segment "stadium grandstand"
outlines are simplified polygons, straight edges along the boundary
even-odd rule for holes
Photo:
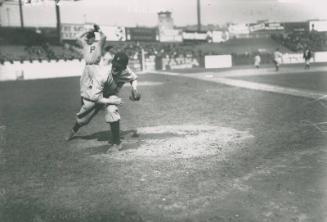
[[[167,11],[158,12],[158,25],[154,27],[132,27],[102,26],[107,37],[107,45],[113,46],[115,51],[126,51],[130,58],[138,63],[142,63],[141,59],[145,59],[154,64],[157,69],[163,67],[162,59],[168,59],[169,63],[174,63],[173,67],[177,68],[179,64],[184,68],[187,62],[192,67],[195,63],[204,67],[204,56],[209,55],[231,55],[233,59],[233,65],[247,65],[252,64],[254,55],[260,52],[263,64],[272,63],[272,52],[278,47],[284,53],[301,52],[306,46],[315,51],[323,51],[326,47],[324,33],[310,31],[309,22],[295,23],[280,23],[265,21],[258,21],[258,23],[244,24],[227,24],[223,26],[205,26],[199,31],[196,26],[175,27],[171,12]],[[4,25],[0,26],[0,62],[8,61],[43,60],[64,60],[81,59],[82,57],[74,40],[78,32],[84,29],[86,24],[69,24],[61,23],[57,15],[57,27],[31,27],[23,24],[14,26]],[[16,3],[17,7],[21,1],[8,1],[12,4]],[[24,1],[23,4],[28,4],[34,1]],[[59,10],[58,3],[55,10]]]
[[[259,51],[264,54],[269,54],[273,52],[275,48],[280,47],[278,43],[272,39],[268,38],[257,38],[253,39],[247,38],[245,39],[232,39],[219,43],[197,42],[192,43],[174,42],[176,43],[153,41],[127,41],[123,42],[115,41],[108,41],[107,44],[113,46],[116,51],[124,50],[132,57],[138,58],[141,49],[143,49],[146,57],[154,56],[174,58],[182,56],[193,56],[200,60],[204,55],[225,54],[232,54],[236,57],[250,57],[255,53]],[[75,45],[73,40],[64,40],[59,43],[54,39],[56,39],[50,31],[44,34],[43,30],[31,29],[22,31],[18,28],[0,28],[0,42],[1,46],[0,53],[0,60],[3,61],[7,60],[11,61],[16,60],[23,61],[21,60],[64,59],[80,59],[81,56]],[[286,47],[281,47],[284,52],[290,52]]]

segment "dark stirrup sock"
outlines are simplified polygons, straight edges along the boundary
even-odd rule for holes
[[[75,133],[79,130],[82,126],[76,122],[75,123],[75,124],[72,129]]]
[[[118,121],[110,123],[112,138],[112,143],[114,144],[118,144],[116,145],[120,144],[121,140],[120,142],[120,123],[121,122]]]

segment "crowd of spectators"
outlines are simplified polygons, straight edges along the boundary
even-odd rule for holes
[[[191,59],[195,59],[200,63],[204,59],[204,55],[201,50],[195,51],[197,50],[192,49],[192,46],[187,46],[180,43],[156,43],[134,42],[112,42],[105,45],[112,47],[111,51],[114,52],[123,51],[129,56],[130,60],[139,60],[144,59],[151,62],[159,63],[162,59],[166,59],[173,60],[177,64],[182,64]],[[72,41],[70,44],[66,43],[66,48],[78,52],[79,48]],[[160,63],[159,67],[160,70]]]
[[[70,59],[78,58],[79,55],[67,49],[61,45],[57,45],[57,39],[54,37],[45,37],[43,32],[47,31],[46,29],[42,31],[39,29],[27,28],[23,29],[19,29],[11,27],[0,27],[0,63],[3,63],[5,61],[18,61],[47,60]]]
[[[156,63],[158,69],[162,68],[161,64],[163,60],[176,66],[177,65],[192,62],[200,66],[204,67],[204,59],[205,55],[227,54],[232,54],[234,64],[251,64],[251,59],[256,52],[251,50],[255,49],[258,44],[258,40],[249,43],[250,47],[244,48],[244,40],[236,41],[227,42],[223,44],[187,43],[189,44],[179,43],[142,42],[107,42],[107,46],[112,46],[114,52],[123,51],[127,53],[131,61],[139,61],[144,60]],[[10,45],[4,50],[0,50],[0,62],[18,60],[22,61],[27,60],[55,60],[62,59],[66,60],[83,58],[80,52],[74,41],[63,42],[60,46],[50,39],[44,37],[45,30],[33,30],[7,29],[0,33],[0,38],[5,39],[5,44]],[[271,61],[267,52],[267,55],[262,55],[263,61]],[[234,47],[232,51],[228,51],[232,46]],[[235,51],[240,51],[236,53]]]
[[[107,46],[112,46],[114,52],[123,51],[127,53],[131,61],[139,61],[144,60],[155,63],[157,69],[162,69],[162,63],[174,64],[174,66],[182,65],[191,61],[197,66],[203,67],[205,55],[232,54],[234,65],[239,65],[252,64],[253,58],[257,52],[256,46],[261,45],[257,41],[251,42],[249,47],[245,48],[242,39],[229,42],[223,44],[212,44],[192,43],[194,44],[176,43],[144,42],[107,42]],[[19,33],[15,33],[9,30],[6,35],[2,34],[0,36],[7,40],[8,47],[3,50],[0,49],[0,62],[17,60],[21,61],[30,60],[57,60],[61,59],[68,60],[82,58],[79,48],[75,45],[75,41],[65,42],[60,45],[54,44],[49,40],[43,37],[42,32],[28,31],[17,30]],[[319,50],[325,42],[320,34],[313,32],[297,33],[299,32],[272,36],[272,38],[280,44],[294,51],[298,51],[302,50],[309,45],[313,51]],[[272,59],[271,51],[261,52],[262,64],[271,63]],[[20,39],[21,43],[20,46],[11,42],[10,33],[18,38],[16,34],[22,34],[26,38]],[[234,51],[226,52],[232,45]],[[271,47],[266,40],[263,45],[269,45],[268,48]]]
[[[309,48],[314,51],[322,51],[326,49],[326,38],[325,33],[323,33],[312,31],[304,31],[302,32],[294,31],[287,34],[272,35],[273,39],[278,42],[282,45],[295,52],[302,52],[305,48]]]
[[[62,59],[67,60],[76,59],[80,59],[81,57],[79,54],[62,46],[52,46],[48,44],[43,45],[23,46],[18,46],[12,45],[2,46],[0,50],[0,63],[7,61],[11,62],[14,61],[22,61],[43,60],[57,60]]]
[[[217,54],[213,51],[202,51],[201,49],[197,49],[189,45],[185,45],[181,43],[149,43],[127,42],[122,43],[120,42],[110,42],[105,46],[112,46],[112,52],[124,51],[129,56],[131,61],[141,61],[141,59],[156,63],[156,69],[162,69],[162,61],[166,61],[166,63],[171,63],[175,65],[182,65],[191,61],[196,66],[204,67],[204,56],[206,55]],[[4,50],[0,50],[0,62],[17,60],[21,61],[28,60],[30,61],[35,60],[55,60],[62,59],[66,60],[77,59],[82,59],[81,51],[72,41],[59,46],[54,46],[47,43],[40,45],[33,45],[21,47],[15,46],[8,47]],[[258,52],[254,51],[252,52],[236,53],[232,53],[234,65],[239,65],[252,64],[253,57]],[[261,53],[262,63],[270,63],[272,59],[271,53],[267,52]],[[21,51],[20,53],[16,52],[19,50]]]
[[[298,32],[294,32],[272,35],[273,41],[264,39],[260,42],[257,38],[253,41],[240,39],[231,40],[222,44],[214,44],[192,43],[194,44],[174,43],[146,42],[107,42],[107,46],[112,46],[114,52],[123,51],[127,53],[131,61],[139,61],[144,60],[156,63],[156,68],[161,69],[163,61],[177,65],[197,61],[198,66],[204,67],[204,55],[231,54],[233,58],[233,65],[239,65],[252,64],[253,58],[258,52],[257,50],[261,48],[269,49],[261,53],[262,64],[271,63],[272,59],[271,47],[275,49],[276,45],[284,46],[285,48],[295,52],[303,51],[305,48],[309,48],[313,51],[319,51],[326,50],[326,35],[314,31]],[[76,46],[74,41],[66,42],[60,45],[51,38],[45,38],[44,32],[51,32],[48,30],[37,30],[6,28],[4,31],[2,27],[0,34],[0,43],[6,47],[0,47],[0,64],[5,61],[46,60],[57,60],[61,59],[68,60],[82,58],[79,48]],[[54,36],[55,33],[52,34],[46,36]]]

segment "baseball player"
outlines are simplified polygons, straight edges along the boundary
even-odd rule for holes
[[[303,57],[305,61],[305,65],[304,69],[310,69],[310,61],[312,57],[312,53],[310,49],[308,48],[306,48],[303,53]]]
[[[257,52],[254,58],[254,65],[258,70],[260,68],[261,60],[260,54],[261,53]]]
[[[101,70],[99,64],[101,60],[103,48],[106,40],[106,36],[104,34],[96,24],[94,27],[81,33],[77,38],[77,43],[82,47],[82,51],[83,57],[85,61],[85,66],[84,70],[80,79],[80,84],[81,96],[84,98],[88,98],[91,96],[86,94],[89,91],[87,90],[92,84],[93,77],[98,75]],[[95,32],[100,33],[100,40],[96,42],[95,36]]]
[[[110,116],[112,112],[113,112],[110,105],[114,105],[116,106],[121,104],[121,99],[114,95],[104,97],[104,89],[107,85],[111,85],[112,88],[116,86],[110,72],[109,72],[101,65],[99,65],[101,59],[102,53],[102,49],[106,38],[103,33],[99,29],[95,24],[94,29],[92,29],[82,33],[78,38],[79,42],[83,48],[83,54],[85,61],[85,67],[82,75],[80,81],[81,107],[80,111],[76,114],[76,121],[66,140],[68,141],[71,140],[81,127],[88,124],[95,115],[104,107],[106,111],[106,121]],[[95,41],[95,36],[94,31],[100,31],[100,38],[99,42]]]
[[[105,66],[106,66],[110,65],[114,57],[113,46],[109,45],[104,48],[104,53],[100,62],[100,65]]]
[[[108,84],[104,89],[104,97],[115,98],[125,83],[130,83],[132,89],[131,90],[130,100],[135,101],[139,101],[141,97],[140,93],[138,92],[137,85],[137,76],[128,66],[129,57],[123,52],[119,52],[115,54],[115,55],[112,61],[112,67],[110,71],[112,76],[114,81]],[[112,138],[113,147],[107,151],[109,152],[122,149],[122,145],[120,139],[120,115],[118,111],[118,108],[116,104],[111,104],[107,106],[109,111],[107,116],[106,121],[110,123],[111,128]]]
[[[274,57],[273,61],[275,65],[275,69],[277,73],[279,71],[279,67],[282,61],[282,54],[279,50],[279,48],[277,48],[274,53],[273,56]]]

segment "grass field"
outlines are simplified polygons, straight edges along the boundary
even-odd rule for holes
[[[124,88],[121,95],[125,102],[120,108],[122,119],[122,133],[125,149],[117,154],[104,154],[109,136],[108,127],[104,121],[104,114],[100,113],[90,124],[81,130],[76,138],[68,143],[63,140],[74,121],[74,114],[79,110],[79,78],[8,82],[0,83],[0,125],[6,125],[6,145],[3,149],[2,160],[0,167],[0,222],[41,222],[138,221],[222,221],[226,222],[301,221],[326,221],[326,173],[326,135],[308,123],[326,122],[326,109],[322,104],[303,98],[237,88],[189,78],[184,75],[174,76],[155,74],[144,74],[139,76],[142,99],[138,104],[128,101],[129,87]],[[308,78],[290,79],[295,85],[305,84],[296,82],[320,76],[311,74]],[[137,129],[139,137],[130,136]]]

